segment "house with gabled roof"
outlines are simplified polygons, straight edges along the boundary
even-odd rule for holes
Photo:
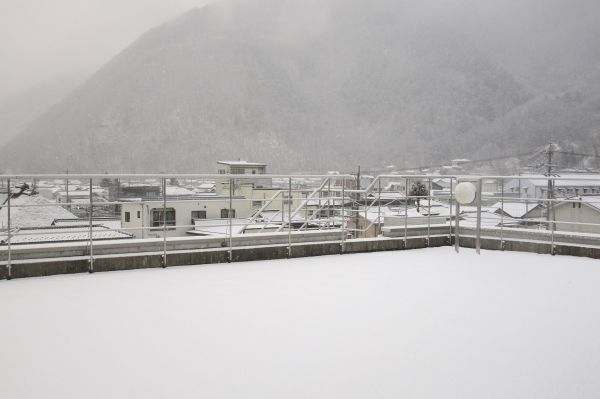
[[[589,233],[600,234],[600,195],[588,196],[572,197],[555,205],[553,209],[554,217],[556,221],[556,230],[583,233]]]

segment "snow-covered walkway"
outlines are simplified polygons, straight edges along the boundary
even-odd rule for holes
[[[598,398],[600,384],[600,262],[588,259],[504,252],[484,252],[479,257],[467,249],[458,255],[446,248],[191,267],[0,281],[0,398],[352,398]]]

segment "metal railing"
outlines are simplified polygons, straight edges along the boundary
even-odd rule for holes
[[[537,240],[549,242],[553,252],[558,239],[578,243],[577,237],[587,245],[600,245],[600,176],[503,176],[383,175],[359,180],[353,175],[311,175],[121,174],[63,175],[0,175],[0,262],[6,265],[9,278],[16,248],[26,243],[53,243],[68,247],[70,243],[86,243],[90,272],[94,272],[95,248],[112,231],[114,240],[134,239],[156,243],[159,239],[163,267],[169,266],[169,242],[176,238],[205,236],[220,239],[232,262],[237,238],[257,233],[285,236],[288,256],[292,256],[295,238],[308,231],[335,233],[342,253],[348,239],[399,237],[406,241],[416,235],[425,238],[428,246],[433,235],[453,237],[458,251],[461,236],[475,236],[478,252],[482,236],[497,238],[503,248],[506,241],[535,232]],[[70,239],[56,239],[68,230],[46,226],[22,226],[19,219],[35,218],[37,210],[45,207],[78,213]],[[476,202],[470,206],[459,206],[453,197],[456,184],[462,181],[474,181],[480,190]],[[192,211],[205,213],[205,218],[179,224],[177,214]],[[121,226],[115,228],[102,225],[99,215],[115,217]],[[50,193],[45,201],[22,201],[26,196],[39,198],[44,190]],[[591,211],[585,220],[577,219],[577,211],[584,206]],[[125,215],[138,209],[137,224],[130,223]],[[131,192],[147,189],[148,195],[132,199]],[[196,188],[212,184],[215,192],[202,193]],[[219,213],[211,217],[207,214],[210,203]],[[576,211],[564,212],[570,203]],[[598,221],[592,217],[597,207]],[[45,242],[34,236],[49,237]]]

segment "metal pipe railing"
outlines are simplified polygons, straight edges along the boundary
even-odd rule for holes
[[[90,203],[89,216],[89,272],[92,273],[94,272],[93,243],[93,190],[93,186],[92,181],[90,178],[89,199]]]
[[[385,213],[381,206],[397,206],[399,212],[403,201],[404,209],[404,244],[408,241],[409,202],[414,199],[423,200],[423,195],[409,195],[410,181],[427,180],[427,243],[432,239],[433,200],[447,196],[449,233],[454,228],[458,249],[461,219],[466,215],[454,199],[455,181],[461,176],[429,175],[381,175],[373,178],[366,188],[347,189],[346,182],[352,175],[220,175],[216,174],[186,175],[81,175],[14,175],[0,176],[8,183],[7,209],[6,260],[8,276],[12,275],[12,250],[14,243],[24,236],[62,234],[50,231],[38,232],[24,230],[12,223],[15,209],[25,212],[30,208],[56,206],[82,210],[86,206],[74,200],[75,193],[85,189],[80,183],[73,192],[74,180],[86,180],[89,211],[87,223],[87,239],[89,247],[89,271],[94,272],[94,241],[99,240],[102,232],[141,232],[142,238],[147,237],[144,232],[162,230],[162,250],[163,268],[167,265],[169,230],[195,228],[195,224],[180,224],[168,225],[171,221],[167,219],[167,205],[207,201],[204,197],[183,198],[167,195],[167,178],[187,179],[191,185],[196,180],[229,181],[229,194],[218,198],[228,200],[227,233],[229,260],[233,259],[233,228],[241,226],[241,233],[254,224],[261,213],[274,203],[280,194],[283,202],[280,207],[282,219],[277,231],[283,232],[287,226],[288,257],[292,254],[292,231],[312,228],[320,230],[340,226],[342,234],[340,241],[342,252],[345,252],[345,242],[349,232],[356,238],[360,232],[366,236],[375,224],[375,236],[380,235]],[[500,247],[504,247],[506,229],[516,223],[525,228],[534,225],[547,226],[553,254],[556,246],[556,230],[560,228],[584,230],[584,226],[600,228],[600,223],[558,220],[556,209],[559,204],[578,204],[582,202],[579,198],[541,198],[539,194],[529,198],[518,197],[510,198],[510,202],[544,204],[549,220],[542,220],[531,217],[514,218],[506,216],[507,196],[505,182],[524,179],[544,181],[551,180],[555,188],[561,185],[554,183],[564,180],[583,182],[597,181],[600,188],[600,177],[550,177],[533,175],[529,176],[476,176],[480,194],[474,208],[477,212],[476,227],[476,249],[480,250],[482,222],[486,222],[486,229],[500,229]],[[162,189],[162,195],[154,201],[146,199],[141,201],[142,225],[134,227],[96,229],[101,225],[94,219],[95,212],[112,212],[111,207],[127,206],[132,201],[104,201],[94,186],[94,179],[157,179]],[[14,203],[11,187],[15,181],[31,178],[38,184],[44,179],[61,178],[68,182],[68,201],[60,203],[26,204]],[[272,179],[272,183],[287,188],[279,190],[271,199],[237,196],[235,183],[239,179],[243,188],[245,179]],[[240,222],[234,218],[234,202],[244,203],[262,201],[259,211]],[[382,187],[382,179],[405,180],[404,198],[400,189],[397,193],[399,198],[383,201],[382,196],[390,191]],[[145,207],[153,204],[162,204],[162,226],[145,226]],[[500,201],[499,225],[489,226],[495,219],[483,210],[483,204],[496,199]],[[450,188],[438,192],[433,189],[433,179],[449,179]],[[497,179],[492,194],[483,193],[483,180]],[[308,206],[317,195],[319,199],[313,214],[308,215]],[[264,230],[274,220],[263,220],[260,232]],[[302,222],[296,223],[295,217],[304,212]],[[352,217],[358,221],[351,229],[348,224]],[[592,205],[600,202],[587,199],[585,203]],[[221,226],[220,224],[205,224],[204,227]],[[376,217],[369,213],[376,206]],[[331,211],[337,212],[341,210],[339,218]],[[332,188],[332,179],[338,180]],[[287,190],[287,198],[282,197]]]
[[[11,225],[11,199],[12,195],[11,184],[11,180],[9,177],[7,180],[7,225],[8,229],[7,234],[7,243],[8,249],[7,260],[8,258],[7,265],[7,279],[11,279],[12,275],[11,252],[11,236],[12,232]]]

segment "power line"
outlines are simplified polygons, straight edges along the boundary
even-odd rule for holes
[[[599,155],[591,154],[578,153],[574,152],[562,151],[553,151],[556,153],[567,155],[569,155],[585,157],[600,158],[600,156]]]
[[[524,157],[528,155],[532,155],[538,151],[528,151],[530,152],[502,156],[473,160],[465,160],[462,164],[482,163],[494,161],[507,159]],[[433,165],[427,165],[415,167],[411,167],[399,169],[397,170],[426,169],[447,166],[448,162],[443,164]]]

